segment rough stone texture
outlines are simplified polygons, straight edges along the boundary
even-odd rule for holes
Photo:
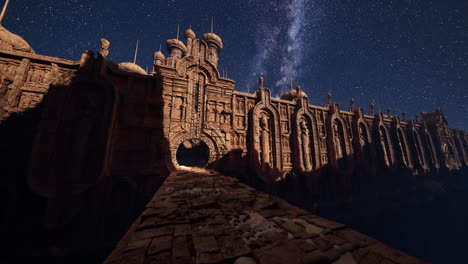
[[[107,259],[105,263],[180,263],[258,263],[262,264],[329,263],[343,264],[388,263],[425,263],[385,245],[367,236],[340,224],[312,215],[277,198],[258,192],[234,179],[222,175],[216,172],[196,168],[189,170],[180,170],[171,174],[149,203],[143,212]]]

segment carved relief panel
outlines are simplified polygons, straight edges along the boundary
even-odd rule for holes
[[[31,92],[22,92],[19,104],[19,107],[22,108],[26,109],[27,108],[32,108],[42,101],[43,95],[43,94]]]
[[[21,64],[16,61],[0,60],[0,71],[5,75],[13,79],[14,76],[16,72],[16,70],[19,66]]]
[[[441,148],[441,152],[444,158],[444,162],[446,167],[449,169],[456,169],[460,166],[458,166],[457,152],[452,138],[450,133],[450,129],[448,127],[444,126],[439,126],[437,129],[437,133],[439,137],[440,146]]]

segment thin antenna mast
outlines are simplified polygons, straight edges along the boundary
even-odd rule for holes
[[[292,70],[290,73],[290,88],[292,91],[293,87],[293,83],[292,74]]]
[[[6,0],[4,6],[0,15],[0,24],[1,24],[5,15],[9,2],[9,0]]]
[[[177,40],[179,40],[179,34],[180,26],[178,23],[177,34]]]
[[[133,63],[135,64],[136,62],[138,50],[139,40],[138,41],[137,39],[135,52],[134,59]]]
[[[213,15],[211,18],[211,33],[213,33],[214,24],[213,19]]]

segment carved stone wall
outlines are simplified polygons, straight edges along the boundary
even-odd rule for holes
[[[0,99],[0,121],[5,119],[13,113],[21,112],[36,107],[42,100],[54,80],[63,74],[70,73],[77,70],[79,66],[79,62],[73,62],[66,60],[28,53],[24,53],[5,50],[0,50],[0,78],[10,81],[0,91],[4,90],[2,97]]]
[[[235,82],[220,75],[217,67],[222,40],[213,33],[197,40],[191,32],[187,34],[187,46],[179,40],[168,40],[169,57],[165,58],[161,52],[155,60],[154,72],[150,74],[123,72],[113,63],[95,59],[92,52],[85,52],[80,62],[74,62],[33,54],[3,50],[0,57],[0,75],[1,83],[0,118],[4,119],[13,113],[37,107],[41,102],[52,84],[80,69],[84,79],[104,80],[114,87],[117,98],[113,107],[124,126],[112,127],[116,135],[140,134],[149,135],[160,134],[165,141],[159,144],[171,166],[177,166],[176,154],[179,144],[186,140],[202,140],[209,148],[209,164],[214,164],[233,151],[240,151],[247,166],[261,174],[265,182],[279,181],[288,173],[308,174],[327,168],[341,175],[352,175],[356,167],[381,169],[404,168],[417,174],[442,169],[454,170],[468,165],[468,137],[466,132],[449,129],[440,109],[433,113],[423,113],[421,122],[414,120],[401,120],[395,116],[373,113],[366,115],[362,109],[340,110],[338,104],[329,101],[325,106],[309,106],[307,95],[299,89],[289,91],[279,99],[272,98],[270,90],[260,83],[258,91],[251,94],[235,91]],[[109,159],[121,160],[131,154],[125,154],[118,146],[113,152],[105,152]],[[132,146],[127,146],[122,149],[140,149],[137,145],[146,141],[138,141]],[[119,171],[122,163],[113,167],[112,171]],[[143,131],[151,127],[161,132]],[[120,142],[117,137],[108,140],[114,142]],[[136,155],[158,155],[143,152]],[[135,164],[141,164],[141,158]]]
[[[442,163],[445,169],[456,169],[467,163],[465,132],[455,132],[448,128],[447,124],[428,121],[423,118],[422,123],[415,120],[403,120],[390,114],[373,113],[366,115],[362,109],[340,110],[338,104],[329,101],[324,107],[308,105],[307,95],[298,88],[287,92],[279,99],[271,98],[270,90],[264,87],[261,79],[258,91],[251,94],[234,91],[234,81],[220,76],[215,62],[210,57],[210,53],[216,52],[217,60],[221,45],[209,47],[207,40],[194,38],[190,32],[187,42],[187,49],[184,43],[172,40],[168,41],[168,48],[171,54],[168,59],[155,61],[154,75],[161,87],[163,100],[163,128],[165,137],[169,139],[171,162],[177,167],[176,152],[179,144],[185,140],[203,140],[210,148],[209,164],[213,164],[222,159],[225,155],[238,150],[242,152],[248,167],[255,171],[266,182],[280,181],[288,173],[310,174],[324,169],[340,174],[343,183],[353,174],[356,168],[365,169],[371,174],[376,173],[376,169],[387,170],[402,168],[416,174],[439,170]]]

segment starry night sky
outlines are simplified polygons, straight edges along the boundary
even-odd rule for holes
[[[191,25],[198,38],[210,30],[211,15],[214,17],[214,32],[222,38],[225,46],[220,55],[219,72],[227,71],[228,77],[236,81],[236,90],[254,92],[259,74],[265,76],[265,84],[278,97],[289,88],[289,73],[293,73],[294,85],[300,85],[309,95],[310,103],[318,105],[326,104],[326,92],[331,92],[334,100],[340,104],[342,109],[348,109],[351,97],[368,112],[370,102],[376,104],[376,109],[386,113],[387,106],[397,115],[406,110],[409,118],[422,111],[432,111],[437,107],[441,107],[451,127],[468,130],[468,2],[461,0],[441,0],[437,1],[421,0],[336,0],[216,1],[212,0],[184,1],[180,0],[164,1],[118,1],[60,0],[50,1],[12,0],[3,23],[7,29],[24,37],[38,54],[78,60],[84,50],[99,50],[101,36],[111,41],[109,60],[116,62],[133,61],[136,39],[140,42],[137,64],[152,70],[152,55],[167,39],[175,38],[180,23],[182,40],[184,30]]]

